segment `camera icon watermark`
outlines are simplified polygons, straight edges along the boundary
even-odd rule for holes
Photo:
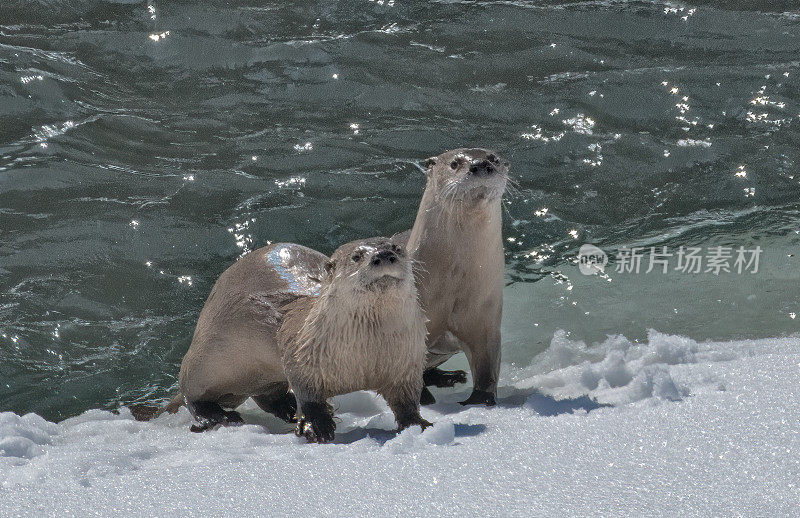
[[[605,272],[605,268],[608,263],[608,256],[602,249],[590,244],[583,244],[579,250],[578,261],[578,265],[580,272],[584,275],[595,275]]]

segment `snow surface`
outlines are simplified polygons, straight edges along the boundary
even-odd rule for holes
[[[698,343],[687,338],[651,332],[646,343],[634,344],[619,335],[588,347],[559,331],[548,348],[527,368],[504,367],[499,405],[494,408],[462,407],[454,402],[467,396],[468,388],[434,391],[441,402],[423,409],[423,416],[437,424],[423,433],[417,427],[396,435],[392,416],[381,398],[362,392],[335,399],[339,421],[336,444],[310,445],[290,434],[290,427],[246,404],[242,410],[248,425],[201,434],[190,433],[188,412],[163,416],[148,423],[134,421],[126,408],[118,415],[95,409],[55,425],[34,414],[0,413],[0,516],[163,516],[169,512],[182,516],[215,516],[237,512],[268,516],[387,516],[742,515],[763,516],[796,515],[800,506],[800,338]]]

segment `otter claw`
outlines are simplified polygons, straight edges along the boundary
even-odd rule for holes
[[[399,423],[398,427],[398,431],[402,431],[412,426],[417,425],[421,427],[422,431],[434,424],[417,415],[402,423]]]

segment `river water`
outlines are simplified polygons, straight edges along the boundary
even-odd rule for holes
[[[54,420],[86,410],[166,397],[172,390],[200,308],[217,276],[244,252],[274,241],[298,242],[326,252],[356,237],[391,234],[411,227],[424,182],[420,160],[457,146],[491,147],[510,161],[518,188],[504,202],[507,278],[503,348],[506,363],[523,366],[547,346],[558,328],[590,343],[617,332],[641,341],[650,328],[700,339],[781,336],[800,331],[800,290],[800,12],[795,2],[529,1],[320,1],[4,0],[0,9],[0,410],[34,411]],[[576,256],[587,242],[611,256],[603,275],[582,275]],[[680,246],[705,260],[698,274],[681,267]],[[732,254],[727,271],[705,271],[714,255]],[[644,254],[639,273],[624,260],[626,246]],[[654,251],[667,252],[666,273],[659,262],[647,273]],[[749,261],[735,263],[741,249]]]

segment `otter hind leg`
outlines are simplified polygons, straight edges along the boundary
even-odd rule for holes
[[[501,361],[499,313],[498,311],[495,321],[477,321],[472,328],[467,328],[465,332],[457,335],[464,345],[464,350],[469,363],[473,381],[473,390],[469,398],[460,403],[464,405],[481,404],[488,406],[494,406],[496,402],[497,387]]]
[[[467,380],[466,372],[462,370],[447,371],[434,367],[435,368],[426,369],[423,373],[424,386],[433,386],[441,388],[452,387],[459,383],[465,383]]]
[[[226,411],[217,402],[203,401],[197,401],[188,403],[187,407],[198,424],[191,426],[190,430],[193,432],[201,432],[214,429],[220,426],[234,426],[243,424],[244,422],[240,414],[234,410]]]
[[[489,346],[477,350],[473,349],[468,356],[473,377],[473,390],[470,396],[466,400],[461,402],[462,405],[477,405],[494,406],[496,402],[497,383],[500,365],[500,354],[499,345],[495,347]]]
[[[420,396],[420,405],[430,405],[435,403],[436,399],[427,387],[423,386]]]
[[[270,413],[288,423],[296,423],[297,405],[295,396],[286,390],[278,394],[273,393],[256,396],[253,396],[253,399],[260,408],[266,412]]]

